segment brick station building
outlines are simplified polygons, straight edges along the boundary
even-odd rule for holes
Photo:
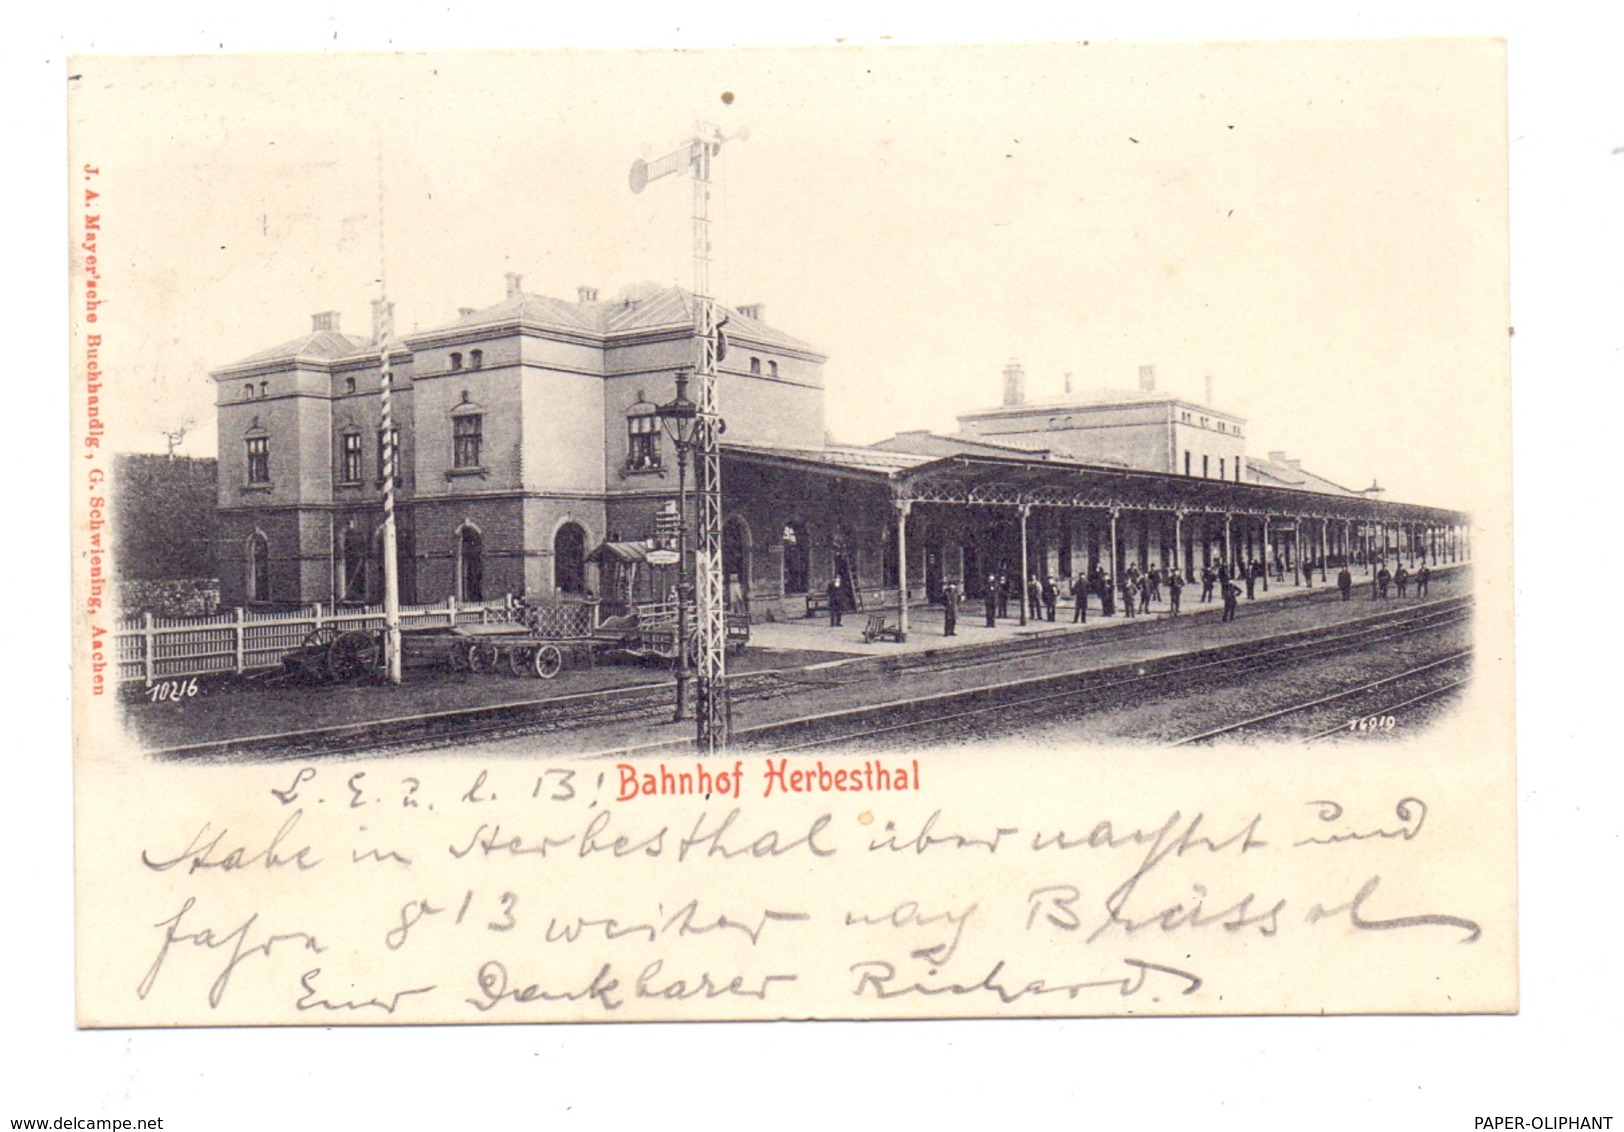
[[[383,344],[378,309],[370,338],[342,333],[337,313],[316,314],[311,333],[213,372],[218,387],[222,604],[375,603],[382,599],[380,357],[387,350],[395,383],[399,572],[403,602],[488,601],[510,594],[565,599],[593,594],[612,604],[661,597],[675,581],[675,567],[650,564],[659,514],[676,506],[676,457],[653,412],[674,395],[674,374],[694,361],[692,297],[678,288],[639,290],[611,302],[582,287],[574,302],[526,293],[511,273],[503,301]],[[1020,365],[1005,368],[1003,404],[961,416],[957,435],[908,432],[865,448],[825,443],[822,353],[766,323],[762,307],[724,309],[729,346],[717,383],[727,428],[723,444],[724,564],[730,598],[757,619],[801,616],[837,574],[868,608],[894,609],[905,625],[908,604],[937,600],[948,580],[977,597],[988,575],[1069,577],[1099,565],[1114,576],[1132,564],[1198,571],[1209,563],[1263,560],[1299,573],[1401,556],[1410,563],[1459,561],[1467,554],[1467,517],[1453,510],[1384,501],[1379,489],[1351,490],[1309,473],[1278,451],[1263,459],[1245,454],[1246,419],[1201,402],[1157,392],[1154,369],[1142,367],[1137,389],[1071,393],[1055,403],[1028,404]]]

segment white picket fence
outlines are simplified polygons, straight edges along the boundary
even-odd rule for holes
[[[309,634],[320,628],[377,630],[384,627],[383,606],[333,608],[318,603],[293,611],[263,612],[239,608],[212,616],[192,618],[156,618],[149,614],[123,621],[115,631],[118,680],[151,684],[159,680],[224,673],[239,673],[280,666],[283,657],[299,649]],[[464,604],[451,597],[444,604],[402,606],[401,625],[403,630],[518,621],[525,606],[510,595],[497,602]],[[541,635],[565,636],[590,630],[595,620],[596,602],[559,602],[540,605]]]

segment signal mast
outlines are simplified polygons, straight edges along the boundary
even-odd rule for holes
[[[726,617],[723,577],[723,527],[719,438],[726,426],[719,414],[716,393],[717,364],[726,356],[726,337],[716,317],[716,304],[710,293],[710,201],[713,160],[728,141],[748,139],[744,128],[728,137],[712,124],[697,122],[693,136],[675,150],[653,162],[634,161],[628,180],[633,193],[640,193],[649,182],[686,171],[693,181],[692,230],[696,404],[698,413],[692,442],[699,516],[695,550],[697,672],[695,682],[696,743],[704,753],[715,753],[727,746],[731,715],[725,671]]]

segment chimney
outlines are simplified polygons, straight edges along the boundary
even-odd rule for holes
[[[1018,359],[1011,359],[1003,371],[1004,382],[1003,405],[1008,406],[1024,405],[1024,371]]]
[[[1204,378],[1205,386],[1205,404],[1209,405],[1213,405],[1213,378],[1209,375]]]
[[[1145,392],[1154,392],[1156,382],[1155,369],[1154,365],[1140,365],[1139,370],[1139,390]]]
[[[384,343],[394,336],[394,303],[375,298],[372,302],[372,341],[375,345]],[[337,329],[335,320],[334,329]]]
[[[506,284],[506,294],[509,299],[516,297],[522,294],[522,275],[513,272],[509,272],[505,274]]]
[[[741,304],[737,308],[738,315],[756,321],[764,321],[765,304],[761,303]]]
[[[1069,396],[1073,393],[1072,378],[1072,373],[1068,370],[1064,375],[1064,393]]]
[[[1282,450],[1272,450],[1268,452],[1268,458],[1271,462],[1279,464],[1285,464],[1287,459],[1287,453]]]
[[[598,291],[596,288],[584,286],[578,286],[578,302],[582,304],[595,303],[598,301]]]
[[[339,331],[340,312],[335,311],[324,311],[312,315],[313,332],[334,331]]]

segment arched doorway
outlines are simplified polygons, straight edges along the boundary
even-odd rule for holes
[[[576,522],[567,522],[559,528],[554,537],[554,587],[559,594],[584,595],[586,591],[585,554],[586,535],[583,528]]]
[[[484,600],[483,574],[483,539],[478,529],[470,525],[465,525],[459,529],[457,551],[457,571],[456,575],[458,600],[466,602],[480,602]]]
[[[727,607],[730,612],[742,612],[748,609],[751,590],[750,565],[751,538],[748,526],[742,518],[735,516],[725,520],[723,531],[723,567]]]

